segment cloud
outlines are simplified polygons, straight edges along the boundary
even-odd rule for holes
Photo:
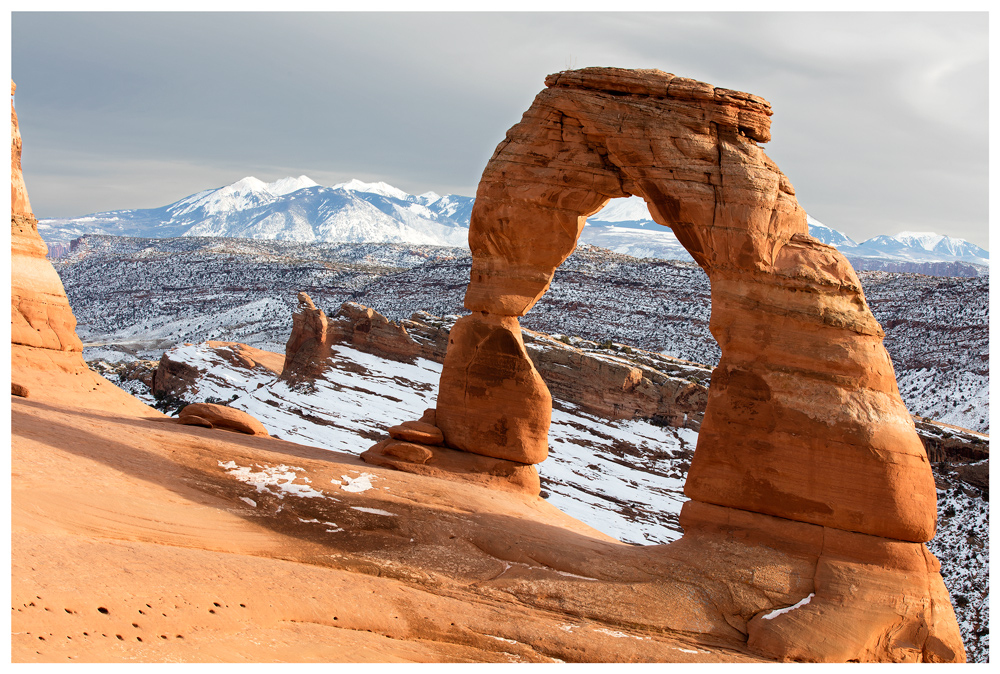
[[[854,236],[890,221],[906,222],[905,228],[948,230],[987,245],[987,15],[983,13],[434,13],[80,13],[14,13],[12,63],[25,144],[26,178],[36,209],[68,215],[127,206],[117,200],[127,193],[156,195],[156,165],[163,169],[163,196],[149,206],[170,203],[182,185],[203,190],[227,176],[254,174],[263,179],[300,174],[385,180],[411,192],[472,193],[493,149],[542,88],[545,74],[572,67],[603,65],[663,70],[763,96],[774,105],[773,140],[766,149],[796,186],[800,200],[823,221]],[[65,187],[73,173],[59,154],[102,159],[74,164],[81,187]]]

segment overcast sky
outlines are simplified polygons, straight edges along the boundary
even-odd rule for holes
[[[858,239],[905,230],[946,232],[988,247],[988,15],[984,13],[433,13],[14,13],[12,17],[12,73],[24,146],[23,167],[32,205],[38,217],[65,217],[121,208],[151,208],[252,175],[266,181],[303,173],[325,186],[349,179],[383,180],[410,193],[434,192],[473,195],[483,168],[507,129],[518,121],[550,72],[589,66],[654,68],[764,97],[773,104],[772,141],[764,147],[795,186],[799,202],[813,217]]]

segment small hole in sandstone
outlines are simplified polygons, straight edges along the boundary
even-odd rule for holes
[[[166,640],[168,637],[165,635],[160,635],[160,638]]]
[[[45,640],[43,636],[38,636],[38,639],[43,641]]]
[[[98,607],[97,611],[103,614],[109,614],[109,610],[107,608],[103,607]]]
[[[179,634],[177,634],[176,637],[178,639],[182,639],[184,638],[183,635]]]
[[[217,602],[213,602],[213,605],[217,607],[222,607],[220,606],[222,605]]]
[[[150,606],[148,603],[146,604],[147,608],[151,608],[151,604]]]
[[[246,605],[242,603],[238,605],[241,606],[239,607],[246,608]]]
[[[143,615],[145,615],[143,611],[140,609],[139,608],[138,612]]]
[[[73,612],[73,611],[67,608],[64,608],[64,611],[69,614],[72,614]]]
[[[142,642],[142,641],[141,637],[138,637],[137,635],[136,639],[138,642]]]
[[[83,632],[84,637],[85,636],[89,636],[90,635],[86,632]]]
[[[136,623],[132,623],[132,625],[134,628],[138,628],[140,626]]]
[[[215,610],[213,609],[209,609],[209,613],[215,614]]]

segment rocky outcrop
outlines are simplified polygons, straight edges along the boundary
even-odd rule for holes
[[[365,352],[378,354],[384,357],[409,363],[420,351],[419,346],[409,337],[405,328],[400,324],[388,321],[385,317],[371,309],[351,302],[344,303],[333,320],[328,319],[325,312],[315,306],[308,294],[301,291],[298,295],[298,308],[293,314],[293,330],[286,344],[285,362],[281,375],[282,379],[292,381],[307,381],[321,375],[326,366],[326,360],[332,355],[331,348],[332,344],[344,344]]]
[[[21,170],[22,142],[12,101],[11,134],[11,276],[12,287],[11,344],[69,352],[82,352],[82,344],[75,333],[76,321],[68,302],[61,280],[46,257],[47,249],[37,230],[37,222],[32,212]],[[13,97],[15,86],[12,81],[11,92]]]
[[[22,141],[12,99],[11,132],[11,375],[23,393],[30,390],[32,398],[74,406],[86,405],[130,415],[156,413],[89,369],[82,357],[82,344],[75,331],[76,321],[58,274],[46,257],[47,247],[39,235],[21,170]],[[12,81],[11,89],[12,97],[16,87]]]
[[[555,270],[573,250],[587,219],[613,198],[641,195],[657,223],[669,227],[712,281],[711,331],[723,354],[712,376],[704,420],[684,491],[691,498],[684,538],[668,548],[734,549],[733,567],[719,569],[723,583],[746,576],[742,568],[781,568],[783,600],[760,601],[730,586],[724,595],[745,622],[751,648],[775,658],[793,660],[965,660],[958,628],[934,558],[922,544],[935,534],[936,492],[927,456],[899,394],[891,362],[854,270],[837,250],[809,236],[805,213],[796,203],[794,187],[757,144],[769,141],[770,105],[761,98],[661,72],[592,68],[549,75],[545,88],[497,148],[484,171],[472,213],[469,239],[474,261],[464,306],[474,313],[455,324],[445,360],[436,411],[446,444],[480,456],[542,461],[549,399],[519,338],[517,322],[548,288]],[[780,560],[803,555],[810,561],[800,570]]]
[[[928,454],[929,460],[933,462],[956,462],[963,463],[980,461],[989,458],[989,436],[946,424],[935,422],[927,419],[915,418],[915,426]]]
[[[184,425],[194,425],[233,431],[250,435],[269,437],[268,433],[262,424],[250,414],[227,406],[209,403],[197,403],[185,406],[180,412],[177,420]]]
[[[157,399],[175,399],[180,401],[199,397],[198,382],[207,374],[204,370],[180,357],[172,349],[163,353],[151,375],[143,375],[149,378],[151,391]],[[241,369],[255,371],[262,375],[278,375],[282,369],[282,359],[279,355],[236,342],[209,341],[202,344],[217,358]],[[117,376],[122,380],[133,378],[127,367],[117,367]],[[142,371],[140,367],[136,374],[141,375]],[[185,344],[180,349],[193,346]]]
[[[330,357],[329,338],[329,322],[324,312],[317,308],[307,293],[301,292],[298,295],[298,306],[292,317],[293,321],[292,331],[286,344],[285,360],[282,370],[281,378],[287,380],[313,379],[322,372],[326,358]]]

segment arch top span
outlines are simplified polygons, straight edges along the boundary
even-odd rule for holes
[[[678,239],[703,268],[736,267],[765,270],[773,264],[775,251],[796,234],[807,234],[805,213],[796,204],[791,184],[757,144],[770,139],[770,106],[764,99],[655,70],[633,71],[614,68],[591,68],[552,74],[521,121],[507,132],[483,173],[471,219],[470,240],[474,261],[466,308],[518,316],[527,312],[548,287],[555,269],[573,250],[588,216],[600,209],[609,199],[634,195],[644,198],[655,222],[672,228]]]

